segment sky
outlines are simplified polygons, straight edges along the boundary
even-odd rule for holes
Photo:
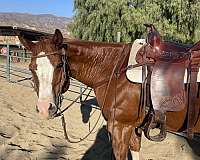
[[[73,1],[75,0],[0,0],[0,12],[17,12],[22,13],[41,14],[52,14],[57,16],[72,17],[73,15]]]

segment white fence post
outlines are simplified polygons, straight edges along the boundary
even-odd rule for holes
[[[117,32],[117,42],[120,42],[121,40],[121,32]]]
[[[6,70],[7,80],[10,81],[10,47],[8,43],[7,45],[7,54],[6,52],[7,57],[6,66]]]

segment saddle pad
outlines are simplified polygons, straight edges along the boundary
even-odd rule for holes
[[[135,60],[137,52],[146,44],[146,40],[144,39],[136,39],[133,43],[130,54],[129,58],[128,65],[132,65],[137,64],[136,60]],[[128,70],[126,71],[126,75],[127,79],[131,81],[132,82],[138,83],[142,83],[142,67],[136,67],[138,68],[134,68],[130,70]]]
[[[151,96],[153,107],[155,110],[166,111],[179,111],[183,109],[186,105],[186,98],[184,90],[184,84],[185,64],[183,63],[181,64],[177,63],[167,62],[160,60],[155,63],[151,77]]]
[[[134,83],[142,83],[142,67],[139,67],[129,70],[126,71],[126,76],[128,79],[130,81]],[[185,70],[184,79],[184,83],[187,83],[187,70]],[[199,70],[197,77],[197,82],[200,82],[200,72]]]

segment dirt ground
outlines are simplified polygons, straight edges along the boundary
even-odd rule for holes
[[[112,151],[111,146],[108,140],[105,124],[106,124],[102,117],[91,135],[85,140],[76,144],[72,144],[65,141],[60,118],[58,118],[51,120],[45,120],[39,117],[35,110],[35,105],[37,97],[32,88],[25,87],[14,83],[9,83],[4,79],[0,77],[0,160],[46,160],[44,159],[53,160],[110,160]],[[143,138],[142,143],[141,155],[144,160],[200,160],[200,158],[194,154],[188,144],[184,139],[168,133],[167,139],[160,143],[151,142]],[[94,126],[100,114],[100,110],[95,108],[95,99],[90,96],[86,103],[90,106],[81,105],[77,103],[68,110],[65,115],[68,131],[70,138],[74,140],[78,140],[88,133]],[[66,96],[73,99],[79,94],[70,92]],[[79,88],[76,86],[72,86],[70,90],[75,90],[79,93]],[[200,145],[195,147],[195,151],[200,152]],[[65,100],[64,105],[70,104],[71,100]]]

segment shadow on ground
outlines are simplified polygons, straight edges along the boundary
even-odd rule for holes
[[[95,140],[93,144],[85,153],[81,160],[113,160],[115,159],[113,155],[112,146],[108,136],[108,130],[107,132],[106,126],[103,126],[98,132]],[[100,109],[96,100],[96,98],[92,98],[92,99],[87,100],[82,103],[80,108],[82,115],[82,119],[83,123],[87,123],[89,120],[91,112],[93,108],[98,109]],[[132,160],[131,155],[129,152],[129,156],[128,160]]]
[[[99,109],[98,104],[96,98],[91,98],[93,99],[89,99],[81,103],[80,109],[82,114],[82,122],[84,123],[88,123],[90,116],[90,112],[91,114],[92,108],[94,108],[100,110],[100,107]]]
[[[52,144],[51,148],[47,148],[43,149],[46,151],[42,153],[43,154],[39,156],[38,159],[39,160],[39,159],[44,160],[57,160],[66,159],[67,154],[66,151],[67,146],[60,143],[52,143]]]
[[[199,156],[200,156],[200,134],[196,134],[195,136],[194,134],[194,138],[197,140],[191,140],[187,139],[187,141],[189,145],[192,149],[195,154]]]
[[[107,131],[106,126],[103,126],[99,131],[97,134],[96,138],[92,146],[87,150],[85,154],[82,158],[81,160],[115,160],[114,156],[113,155],[112,146],[108,136],[108,132]],[[130,152],[129,152],[128,156],[128,160],[132,160]]]

